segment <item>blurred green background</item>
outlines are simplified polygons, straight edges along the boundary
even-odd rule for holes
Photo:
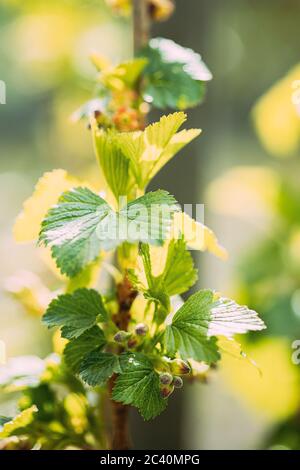
[[[199,52],[214,74],[204,105],[189,112],[189,127],[202,127],[203,135],[157,175],[152,187],[166,187],[182,203],[204,202],[206,222],[213,229],[231,254],[226,264],[206,254],[199,256],[200,285],[217,289],[256,309],[265,319],[268,329],[256,342],[250,337],[244,347],[260,366],[262,376],[250,365],[244,368],[229,358],[211,378],[209,384],[187,387],[172,400],[168,411],[153,423],[147,425],[134,415],[132,424],[137,437],[135,447],[205,449],[232,449],[277,446],[300,448],[300,366],[292,363],[292,341],[300,337],[300,225],[299,156],[300,118],[291,111],[292,81],[300,78],[297,71],[252,112],[255,103],[299,61],[299,30],[300,4],[298,0],[176,0],[176,13],[168,22],[155,25],[152,34],[168,37]],[[0,79],[6,82],[6,105],[0,105],[0,197],[1,203],[0,268],[1,286],[13,289],[17,281],[10,278],[22,269],[37,273],[50,286],[55,287],[58,281],[39,256],[35,246],[15,244],[12,237],[12,226],[25,198],[29,196],[38,177],[49,169],[64,168],[76,175],[92,174],[96,169],[89,132],[83,125],[71,123],[70,115],[84,101],[93,95],[94,71],[88,60],[89,53],[96,51],[107,56],[115,63],[132,56],[132,26],[130,20],[114,16],[103,0],[0,0]],[[27,354],[46,355],[51,351],[51,339],[37,317],[27,315],[19,304],[2,289],[0,295],[0,339],[6,342],[8,357]],[[0,403],[0,415],[8,404]]]

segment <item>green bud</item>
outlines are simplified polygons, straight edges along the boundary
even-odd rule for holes
[[[145,336],[147,334],[148,330],[148,326],[142,323],[138,323],[140,324],[136,325],[135,329],[135,333],[139,336]]]
[[[159,380],[162,385],[169,385],[171,384],[173,380],[173,376],[169,373],[165,372],[166,373],[161,373],[159,376]]]
[[[173,384],[175,388],[182,388],[183,386],[183,381],[181,377],[179,376],[174,376]]]
[[[130,333],[122,330],[119,330],[114,336],[114,341],[116,341],[118,343],[122,343],[126,341],[131,335]]]
[[[170,362],[170,366],[171,372],[175,375],[185,375],[190,373],[191,372],[191,368],[188,362],[184,361],[181,359],[175,359],[171,361]]]
[[[174,389],[174,385],[170,384],[168,385],[164,385],[160,387],[160,393],[162,397],[162,398],[166,399],[167,398],[173,393]]]

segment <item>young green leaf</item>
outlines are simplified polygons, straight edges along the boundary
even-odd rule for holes
[[[160,414],[167,407],[167,401],[161,397],[159,385],[159,374],[154,370],[153,365],[149,359],[144,354],[130,354],[123,362],[122,372],[118,377],[113,392],[113,399],[128,405],[132,405],[138,408],[145,421],[151,419]]]
[[[3,426],[0,432],[0,439],[4,439],[13,435],[21,435],[25,430],[28,425],[30,425],[34,418],[34,415],[38,410],[36,406],[32,406],[32,407],[25,409],[12,419],[5,422],[1,421]]]
[[[107,318],[107,313],[104,307],[102,299],[99,293],[92,289],[80,288],[72,294],[65,294],[59,296],[51,302],[43,318],[43,322],[50,328],[56,326],[62,327],[62,336],[68,339],[77,338],[95,325],[96,325],[97,321],[104,322]]]
[[[184,239],[179,239],[177,240],[171,240],[169,245],[167,258],[165,267],[162,275],[164,288],[169,296],[181,294],[185,292],[197,282],[197,271],[194,267],[193,260],[191,254],[187,249]]]
[[[100,197],[86,188],[78,188],[68,193],[64,193],[60,199],[58,205],[51,209],[42,224],[40,239],[45,245],[50,245],[52,249],[52,254],[62,272],[72,277],[78,274],[82,269],[99,255],[100,249],[111,250],[124,241],[135,242],[144,241],[156,245],[161,245],[166,237],[171,226],[173,215],[178,209],[176,201],[168,192],[159,190],[154,192],[150,192],[128,204],[117,213]]]
[[[90,329],[77,338],[70,341],[66,346],[64,350],[64,355],[66,363],[74,372],[78,372],[83,361],[86,356],[93,351],[101,349],[105,345],[106,341],[105,337],[102,330],[97,326],[95,326]]]
[[[80,376],[84,382],[92,386],[99,386],[104,385],[109,378],[115,373],[117,374],[121,373],[121,367],[119,361],[119,356],[111,353],[97,351],[93,351],[85,358],[80,368]]]
[[[212,318],[211,313],[211,308],[213,304],[213,292],[209,290],[203,290],[191,296],[185,303],[176,313],[173,318],[171,325],[167,326],[164,335],[164,344],[168,354],[173,357],[178,351],[183,359],[191,358],[200,361],[204,361],[208,363],[216,362],[220,357],[215,338],[210,338],[208,335],[209,324]]]
[[[92,128],[95,151],[100,165],[102,169],[107,182],[118,203],[119,201],[119,197],[128,196],[129,190],[131,189],[134,182],[130,169],[130,161],[124,154],[118,144],[117,135],[113,132],[106,132],[103,130],[99,130],[97,126],[93,124]]]
[[[168,245],[158,249],[150,249],[149,245],[143,244],[140,248],[140,254],[142,261],[142,269],[135,271],[129,271],[130,280],[137,289],[143,291],[146,298],[155,302],[159,303],[164,310],[166,316],[169,312],[170,308],[170,297],[176,295],[181,294],[188,290],[197,281],[197,271],[194,267],[192,256],[186,248],[186,242],[182,239],[172,240]],[[162,258],[164,262],[162,269],[159,275],[154,275],[153,262],[157,265],[162,265]]]
[[[182,148],[199,135],[200,131],[193,129],[186,131],[177,132],[187,118],[184,112],[178,112],[163,117],[157,122],[148,126],[144,131],[125,133],[118,134],[118,142],[124,154],[130,159],[133,173],[139,188],[144,189],[155,174]]]
[[[145,89],[145,99],[152,102],[155,107],[163,108],[186,109],[197,105],[202,102],[205,94],[205,82],[212,79],[212,75],[201,58],[201,56],[190,49],[185,48],[168,39],[156,38],[151,40],[149,44],[140,54],[148,59],[148,65],[144,71]]]
[[[47,245],[51,246],[53,256],[56,260],[58,266],[62,273],[72,277],[78,274],[84,266],[95,260],[99,254],[101,244],[96,232],[97,228],[101,222],[109,216],[113,214],[111,207],[99,196],[86,188],[77,188],[69,192],[65,192],[60,198],[57,205],[50,209],[45,219],[43,220],[40,233],[40,241]]]

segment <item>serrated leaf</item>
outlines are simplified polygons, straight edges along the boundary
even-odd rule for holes
[[[82,269],[99,255],[100,249],[109,251],[125,241],[135,242],[142,241],[153,244],[161,245],[166,237],[171,226],[173,215],[178,209],[175,198],[165,191],[150,192],[128,204],[117,213],[99,196],[86,188],[77,188],[70,192],[63,194],[59,201],[58,205],[50,210],[42,224],[40,235],[40,241],[51,246],[53,256],[62,272],[72,277],[78,274]]]
[[[119,361],[119,356],[111,353],[97,351],[93,351],[85,358],[80,368],[80,376],[84,382],[92,386],[99,386],[104,385],[109,378],[115,373],[121,373],[121,367]]]
[[[103,130],[99,130],[97,126],[93,123],[92,127],[94,146],[96,154],[104,175],[109,186],[118,203],[120,197],[127,196],[134,182],[130,169],[130,161],[124,154],[118,144],[117,135],[113,132],[106,132]]]
[[[159,377],[150,360],[142,354],[133,354],[128,356],[128,360],[122,372],[118,377],[114,387],[112,396],[114,400],[127,405],[132,405],[138,408],[145,420],[151,419],[160,414],[167,407],[167,400],[163,399],[160,394],[159,383]]]
[[[60,196],[63,192],[79,185],[81,183],[77,179],[70,175],[65,171],[61,169],[57,169],[46,173],[38,180],[33,195],[26,200],[23,205],[23,210],[16,220],[13,231],[14,231],[14,237],[17,242],[28,242],[38,239],[40,228],[42,221],[50,207],[56,204]]]
[[[209,336],[224,336],[229,338],[235,334],[243,334],[249,331],[259,331],[266,328],[264,322],[259,318],[257,313],[246,306],[241,306],[232,300],[227,298],[220,298],[214,302],[211,309],[211,319],[208,332]]]
[[[43,318],[43,322],[50,328],[57,326],[62,327],[62,337],[69,339],[76,338],[78,337],[91,328],[99,321],[105,321],[107,318],[107,313],[104,307],[102,299],[99,293],[92,289],[80,288],[72,294],[65,294],[59,296],[51,302]]]
[[[47,246],[51,246],[52,254],[55,259],[62,273],[72,277],[79,273],[83,267],[95,260],[99,254],[101,244],[98,236],[96,232],[98,225],[109,215],[113,214],[112,210],[105,200],[87,188],[76,188],[71,191],[64,193],[60,198],[56,206],[50,209],[42,223],[40,234],[40,242],[42,242]]]
[[[211,309],[213,302],[213,292],[209,290],[202,290],[191,296],[185,303],[176,313],[173,318],[171,325],[167,326],[164,335],[164,344],[168,354],[173,357],[179,351],[181,358],[186,359],[191,358],[199,361],[203,361],[209,363],[216,362],[220,357],[215,338],[208,337],[208,330],[211,319]]]
[[[233,301],[229,299],[220,298],[216,300],[214,293],[209,290],[201,290],[190,297],[184,305],[177,311],[172,320],[171,325],[167,326],[164,338],[164,343],[168,353],[172,355],[179,351],[182,358],[192,358],[196,360],[202,360],[208,363],[213,362],[219,359],[219,354],[215,336],[224,336],[230,338],[235,334],[241,334],[250,331],[256,331],[265,328],[264,324],[259,318],[256,312],[250,310],[246,307],[240,306]]]
[[[64,355],[66,363],[74,372],[78,372],[83,361],[86,356],[93,351],[100,349],[106,344],[106,340],[103,331],[97,326],[95,326],[90,329],[77,338],[70,341],[66,346],[64,350]]]
[[[211,80],[212,76],[210,72],[199,54],[190,49],[185,48],[168,39],[156,38],[151,40],[149,44],[141,53],[142,56],[147,58],[149,63],[144,72],[145,88],[145,99],[153,103],[154,106],[161,108],[173,108],[186,109],[197,105],[202,102],[205,94],[205,82]]]
[[[34,415],[38,410],[36,406],[33,406],[25,410],[20,413],[10,421],[8,421],[4,424],[0,433],[0,439],[6,438],[15,435],[21,435],[24,431],[27,426],[30,425],[34,418]]]
[[[182,112],[178,112],[163,117],[157,122],[150,125],[143,131],[118,134],[119,145],[126,156],[130,159],[134,176],[139,187],[144,190],[150,180],[162,167],[166,163],[182,148],[186,145],[198,135],[200,131],[196,130],[184,131],[177,133],[178,130],[186,120],[186,115]]]

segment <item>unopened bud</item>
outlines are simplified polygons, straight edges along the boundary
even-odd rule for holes
[[[173,376],[170,374],[166,372],[165,373],[161,373],[159,376],[159,380],[162,385],[169,385],[171,384],[173,380]]]
[[[135,348],[137,346],[138,342],[136,338],[130,338],[127,343],[128,348],[131,349]]]
[[[174,385],[170,384],[168,385],[164,385],[160,387],[160,393],[162,397],[162,398],[166,399],[167,398],[173,393],[174,389]]]
[[[174,387],[177,388],[182,388],[183,386],[183,381],[181,377],[177,376],[175,376],[173,382]]]
[[[188,362],[184,361],[181,359],[175,359],[171,361],[170,362],[170,368],[172,373],[176,375],[185,375],[190,373],[191,372],[191,368]]]
[[[135,333],[140,336],[145,336],[147,334],[148,330],[148,326],[142,323],[138,323],[140,324],[136,325],[135,329]]]
[[[125,331],[121,330],[114,335],[114,341],[119,342],[117,343],[122,343],[126,341],[130,336],[131,334]]]

